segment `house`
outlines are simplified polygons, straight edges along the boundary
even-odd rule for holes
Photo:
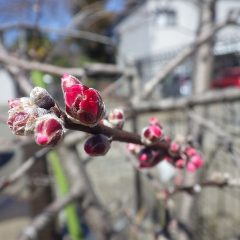
[[[170,60],[175,57],[177,53],[186,46],[190,44],[194,41],[199,23],[199,8],[195,1],[171,0],[146,0],[120,22],[116,28],[116,33],[118,36],[118,63],[123,67],[129,59],[136,60],[139,72],[144,82],[154,76],[154,74]],[[219,57],[219,63],[224,63],[223,59],[227,59],[227,65],[240,65],[238,55],[240,48],[239,40],[240,38],[240,31],[238,27],[230,26],[222,30],[217,35],[214,50],[214,54]],[[240,1],[232,0],[219,0],[216,9],[216,22],[224,21],[229,11],[232,9],[240,8]],[[177,74],[184,75],[188,78],[191,78],[192,61],[189,60],[176,69]],[[228,58],[224,58],[225,54]]]

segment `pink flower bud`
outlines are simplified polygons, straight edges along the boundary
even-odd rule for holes
[[[35,124],[38,117],[43,115],[47,113],[46,110],[32,106],[33,107],[24,107],[26,108],[18,107],[14,107],[9,110],[9,117],[7,123],[12,131],[15,135],[29,135],[34,133]]]
[[[191,162],[187,163],[187,171],[190,172],[194,173],[197,169],[195,165]]]
[[[160,123],[156,117],[150,117],[149,120],[149,124],[151,125],[155,125],[160,127],[161,129],[162,127]]]
[[[183,159],[179,159],[175,162],[175,166],[178,168],[184,168],[186,164],[186,161]]]
[[[61,139],[62,139],[64,134],[63,125],[62,121],[54,115],[52,114],[47,114],[43,116],[39,118],[38,118],[35,129],[35,140],[38,145],[45,146],[54,146],[59,143]]]
[[[111,141],[104,135],[102,134],[98,134],[92,136],[86,141],[84,145],[84,149],[87,154],[91,156],[102,156],[106,154],[109,150],[111,145]]]
[[[11,114],[11,117],[9,117],[7,123],[9,127],[15,135],[25,135],[25,127],[27,123],[31,116],[29,113],[22,111],[20,112],[15,112],[15,114]]]
[[[18,108],[22,108],[22,109],[24,108],[33,106],[35,104],[30,100],[32,99],[25,97],[21,97],[23,98],[19,98],[8,100],[8,104],[10,109],[18,107]]]
[[[104,117],[105,111],[105,106],[100,95],[98,91],[92,88],[89,88],[81,83],[78,79],[68,74],[64,74],[61,80],[62,82],[62,88],[64,95],[66,107],[66,112],[75,120],[79,122],[84,125],[93,127],[98,124],[100,120]]]
[[[188,157],[191,157],[197,154],[196,150],[194,149],[196,148],[190,147],[186,147],[185,152]]]
[[[129,143],[128,142],[127,147],[128,151],[135,155],[139,153],[141,150],[141,146],[137,144]]]
[[[153,167],[159,163],[162,159],[161,154],[157,152],[151,150],[147,148],[143,148],[138,155],[139,167],[140,168],[149,168]]]
[[[111,111],[108,116],[108,120],[113,126],[114,127],[119,128],[117,129],[122,129],[124,124],[124,115],[123,110],[119,109],[115,109]]]
[[[15,107],[19,107],[21,104],[20,98],[16,98],[18,99],[14,99],[8,100],[8,104],[10,109]]]
[[[150,144],[160,141],[163,137],[163,131],[159,126],[155,125],[151,125],[143,129],[141,136],[142,142],[146,144]]]
[[[165,142],[170,144],[171,142],[171,137],[167,135],[164,135],[163,140],[164,142],[165,140]]]
[[[196,155],[195,155],[190,158],[190,162],[195,165],[197,169],[202,167],[204,163],[201,157],[202,156]]]
[[[34,102],[33,103],[37,105],[38,107],[43,108],[48,110],[55,105],[55,102],[51,96],[47,91],[46,89],[40,87],[36,87],[31,91],[30,95],[30,99]]]
[[[169,153],[171,156],[175,156],[179,153],[180,149],[180,145],[179,144],[175,142],[171,142],[169,148]]]

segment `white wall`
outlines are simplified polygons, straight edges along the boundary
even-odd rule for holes
[[[189,44],[193,42],[197,28],[199,19],[199,10],[195,4],[191,3],[191,1],[175,0],[149,0],[135,11],[122,22],[117,29],[117,30],[120,35],[120,40],[118,49],[118,53],[119,62],[122,63],[127,59],[137,59],[152,55],[170,51]],[[158,7],[169,7],[177,10],[177,26],[161,26],[154,18],[152,12]],[[217,22],[223,21],[226,17],[227,13],[232,9],[240,8],[240,1],[232,0],[219,0],[217,7]],[[236,38],[240,38],[240,28],[234,27],[227,27],[227,28],[218,33],[218,39]]]
[[[177,24],[174,26],[162,26],[158,24],[158,22],[153,19],[152,23],[150,27],[151,38],[153,39],[152,50],[151,52],[152,54],[167,50],[170,51],[182,46],[184,46],[192,42],[194,38],[198,23],[198,9],[193,4],[186,1],[184,3],[182,0],[168,1],[160,1],[152,0],[148,3],[154,10],[154,7],[169,8],[176,11],[177,15]]]
[[[217,16],[217,22],[225,21],[223,20],[226,19],[228,12],[233,9],[240,9],[240,0],[236,1],[237,0],[227,0],[223,1],[220,1],[218,2],[216,11],[217,13],[216,18]],[[218,39],[227,39],[240,38],[240,28],[235,26],[230,26],[226,28],[225,28],[219,32],[218,37]]]
[[[116,31],[119,35],[118,55],[119,63],[123,65],[126,60],[141,58],[149,54],[150,50],[149,18],[149,14],[145,3],[143,6],[137,9],[129,16],[125,19],[123,23],[119,25]]]

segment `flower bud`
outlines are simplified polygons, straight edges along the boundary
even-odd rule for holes
[[[195,155],[190,158],[190,162],[195,165],[197,169],[202,167],[203,165],[204,164],[202,159],[201,156],[200,156],[196,154],[197,155]]]
[[[64,94],[66,109],[67,114],[80,123],[84,125],[92,127],[98,124],[100,120],[104,117],[105,113],[105,106],[100,95],[98,91],[92,88],[89,88],[81,83],[78,79],[68,74],[64,74],[61,80],[62,82],[62,89]]]
[[[190,172],[194,173],[197,169],[197,168],[192,162],[188,162],[187,165],[187,171]]]
[[[163,158],[162,159],[161,153],[157,152],[158,151],[153,151],[147,148],[143,148],[139,153],[138,155],[139,167],[140,168],[150,168],[154,166],[160,162]]]
[[[137,144],[132,143],[128,143],[127,146],[128,151],[135,155],[139,153],[141,150],[141,146]]]
[[[10,109],[18,107],[18,108],[22,108],[22,109],[24,108],[33,106],[34,104],[31,100],[30,98],[26,97],[21,97],[23,98],[19,98],[8,100],[8,104]]]
[[[197,154],[197,150],[196,152],[195,148],[188,146],[190,147],[186,147],[185,152],[185,154],[189,157],[191,157]]]
[[[52,114],[47,114],[37,119],[35,130],[35,140],[38,145],[45,146],[54,146],[60,142],[60,141],[63,137],[64,133],[63,124],[61,120],[54,115]]]
[[[120,129],[122,129],[124,124],[124,115],[123,110],[119,109],[115,109],[111,111],[108,116],[108,120],[113,126],[114,127]]]
[[[31,91],[30,96],[30,98],[38,107],[43,108],[48,110],[55,105],[55,101],[54,100],[51,96],[47,91],[46,89],[40,87],[36,87]]]
[[[186,161],[183,159],[179,159],[175,162],[175,166],[178,168],[184,168],[186,164]]]
[[[180,149],[180,145],[177,143],[173,141],[173,142],[170,143],[169,150],[169,154],[174,157],[175,156],[179,153]]]
[[[26,108],[19,107],[15,107],[10,109],[8,113],[9,113],[9,117],[7,123],[12,131],[15,135],[29,135],[34,133],[35,124],[38,117],[43,115],[47,113],[46,110],[40,108],[36,108],[32,106],[33,107],[24,107]]]
[[[149,145],[150,144],[160,141],[163,137],[163,131],[159,126],[155,125],[151,125],[143,129],[141,136],[142,142]]]
[[[104,135],[102,134],[98,134],[92,136],[86,141],[84,145],[84,149],[87,154],[91,156],[102,156],[106,154],[109,151],[111,144],[110,140]]]
[[[25,127],[27,123],[31,116],[32,115],[27,112],[23,111],[19,111],[21,112],[16,112],[11,114],[11,115],[8,119],[7,123],[9,127],[15,135],[25,135]]]
[[[149,120],[149,124],[151,125],[155,125],[160,127],[161,129],[162,127],[162,126],[156,117],[150,117]]]

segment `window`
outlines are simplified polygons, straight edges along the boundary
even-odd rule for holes
[[[177,15],[175,10],[166,8],[162,8],[160,9],[156,9],[154,13],[155,18],[157,23],[162,26],[174,26],[178,23],[176,21],[177,19]]]

